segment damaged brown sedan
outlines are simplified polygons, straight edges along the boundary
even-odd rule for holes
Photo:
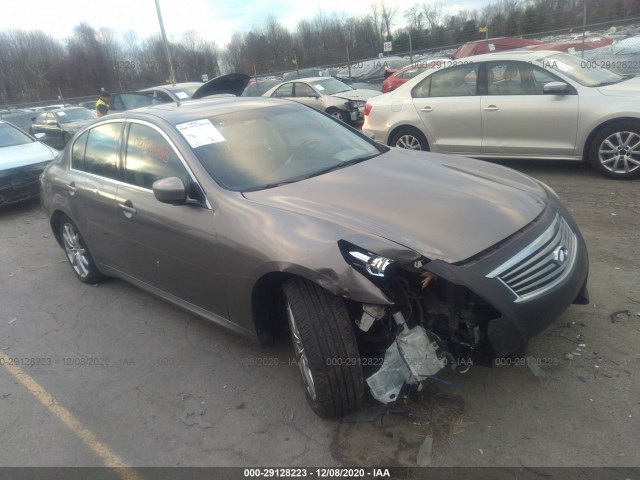
[[[281,327],[289,328],[309,403],[318,415],[333,417],[353,412],[362,404],[366,386],[377,401],[395,402],[404,386],[426,381],[448,365],[460,372],[489,359],[522,351],[528,341],[573,304],[587,302],[587,248],[576,224],[551,189],[535,180],[507,168],[475,160],[387,148],[325,114],[291,102],[265,98],[220,98],[130,111],[105,117],[80,131],[42,177],[42,202],[56,237],[80,281],[94,283],[106,276],[119,277],[209,320],[269,344]]]

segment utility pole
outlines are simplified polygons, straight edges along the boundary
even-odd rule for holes
[[[164,44],[166,56],[169,68],[169,73],[170,77],[169,79],[172,84],[176,83],[175,75],[172,62],[169,48],[167,40],[164,26],[160,7],[159,0],[155,0],[156,7],[161,33],[162,39]]]
[[[586,33],[587,10],[587,2],[588,1],[584,0],[583,17],[583,22],[582,43],[582,50],[581,57],[584,58],[585,41]]]

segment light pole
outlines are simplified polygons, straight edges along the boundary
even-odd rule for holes
[[[169,73],[170,77],[169,79],[172,84],[176,83],[174,71],[170,53],[163,22],[161,11],[159,3],[159,0],[155,0],[156,8],[160,27],[162,38],[164,44],[166,56],[169,68]]]

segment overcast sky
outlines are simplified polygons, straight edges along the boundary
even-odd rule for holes
[[[255,25],[260,25],[268,15],[272,14],[292,31],[300,19],[313,17],[319,10],[325,13],[344,13],[348,15],[363,15],[368,13],[373,0],[183,0],[159,0],[168,37],[178,39],[184,31],[195,30],[205,39],[214,41],[223,48],[234,32],[245,32]],[[15,28],[22,29],[41,29],[60,39],[72,35],[73,27],[81,22],[86,22],[95,28],[108,27],[119,33],[134,30],[142,37],[158,33],[159,29],[154,0],[3,0],[0,18],[0,30]],[[447,13],[456,13],[462,9],[478,9],[491,0],[439,0]],[[425,4],[425,0],[386,0],[388,5],[396,5],[400,10],[394,21],[394,28],[404,24],[402,13],[415,3]]]

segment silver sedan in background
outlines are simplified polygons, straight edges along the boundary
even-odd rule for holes
[[[380,91],[364,89],[356,89],[332,77],[314,77],[300,80],[285,82],[272,88],[263,95],[265,96],[293,100],[329,114],[347,123],[357,124],[362,123],[365,103],[370,98],[381,95]]]
[[[589,161],[600,173],[611,178],[626,179],[640,177],[640,78],[617,74],[578,57],[559,52],[516,52],[510,51],[477,56],[459,61],[453,61],[419,75],[390,93],[369,100],[366,106],[363,130],[382,143],[398,147],[486,158],[572,159]]]

